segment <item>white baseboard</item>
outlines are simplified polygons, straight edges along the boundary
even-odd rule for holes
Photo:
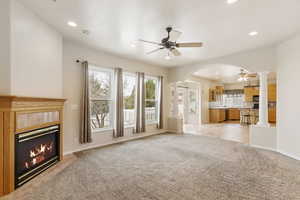
[[[264,147],[257,145],[248,145],[251,147],[262,149],[271,151],[279,153],[283,155],[291,158],[296,160],[300,160],[300,158],[289,153],[283,152],[285,151],[277,150],[272,148]]]
[[[159,130],[154,132],[144,133],[143,135],[126,138],[111,142],[103,144],[99,144],[91,146],[78,149],[72,151],[64,152],[64,155],[67,155],[82,151],[83,151],[96,148],[103,147],[107,146],[124,142],[130,141],[147,137],[164,133],[173,132],[170,130]],[[248,145],[251,147],[267,150],[280,153],[281,154],[297,160],[300,160],[300,158],[291,154],[287,153],[283,151],[257,145]]]
[[[300,161],[300,158],[289,153],[283,152],[285,151],[278,150],[278,153],[282,154],[289,157]]]
[[[262,149],[271,151],[278,152],[277,150],[273,148],[265,147],[257,145],[248,145],[251,147]]]
[[[130,141],[147,137],[164,133],[166,133],[169,131],[165,130],[158,130],[154,132],[147,132],[140,135],[136,135],[131,137],[123,138],[125,139],[120,139],[116,141],[112,141],[108,143],[92,145],[92,146],[85,147],[78,149],[70,151],[64,152],[64,156],[78,152],[84,151],[87,150],[96,148],[103,147],[107,146],[124,142]]]

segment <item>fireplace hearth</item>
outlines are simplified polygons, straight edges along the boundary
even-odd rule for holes
[[[15,147],[15,187],[17,188],[24,184],[39,174],[58,162],[59,158],[59,133],[60,129],[58,125],[53,126],[16,134]]]

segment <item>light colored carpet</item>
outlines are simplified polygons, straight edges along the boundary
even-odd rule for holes
[[[152,200],[190,200],[194,199],[209,200],[289,200],[300,199],[300,162],[272,152],[252,148],[236,143],[203,136],[187,135],[176,135],[166,134],[98,149],[90,150],[77,154],[78,159],[44,184],[34,188],[21,198],[25,200]]]

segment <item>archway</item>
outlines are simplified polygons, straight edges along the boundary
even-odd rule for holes
[[[177,97],[171,97],[174,98],[178,98],[177,103],[172,103],[179,108],[177,108],[178,116],[182,118],[183,126],[183,132],[185,133],[198,134],[200,130],[204,134],[210,133],[209,132],[220,138],[238,141],[247,144],[249,136],[249,129],[238,125],[240,124],[240,110],[246,106],[249,108],[253,105],[244,105],[244,95],[243,93],[246,83],[242,81],[238,81],[242,69],[246,73],[253,73],[242,67],[224,64],[209,64],[207,65],[202,65],[185,74],[183,81],[178,81],[172,84],[176,86],[178,91]],[[192,115],[190,113],[190,100],[186,100],[190,97],[184,98],[188,91],[195,85],[198,85],[199,96],[198,105],[196,113],[200,114],[197,116],[193,115],[195,120],[191,120]],[[216,97],[211,98],[211,90],[217,90]],[[250,83],[253,85],[258,85],[256,76]],[[235,136],[231,135],[225,131],[229,129],[232,131]],[[218,115],[219,119],[215,119],[215,117],[211,117],[211,115]],[[226,127],[222,127],[226,120]]]

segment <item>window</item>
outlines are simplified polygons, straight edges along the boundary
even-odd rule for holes
[[[158,78],[154,77],[146,76],[145,79],[145,107],[146,123],[150,124],[151,123],[157,123],[158,119]]]
[[[95,67],[90,67],[89,73],[90,95],[91,117],[91,122],[92,130],[108,129],[113,127],[113,114],[112,110],[113,106],[113,97],[112,99],[113,93],[113,71],[108,69]]]
[[[242,93],[230,93],[228,94],[224,94],[223,97],[223,102],[222,102],[224,106],[229,107],[242,107],[244,103],[244,94]]]
[[[125,127],[134,125],[135,121],[135,107],[136,83],[136,78],[135,74],[127,73],[123,73],[123,87],[124,87],[123,91],[124,99],[123,98],[124,104],[124,123]]]

